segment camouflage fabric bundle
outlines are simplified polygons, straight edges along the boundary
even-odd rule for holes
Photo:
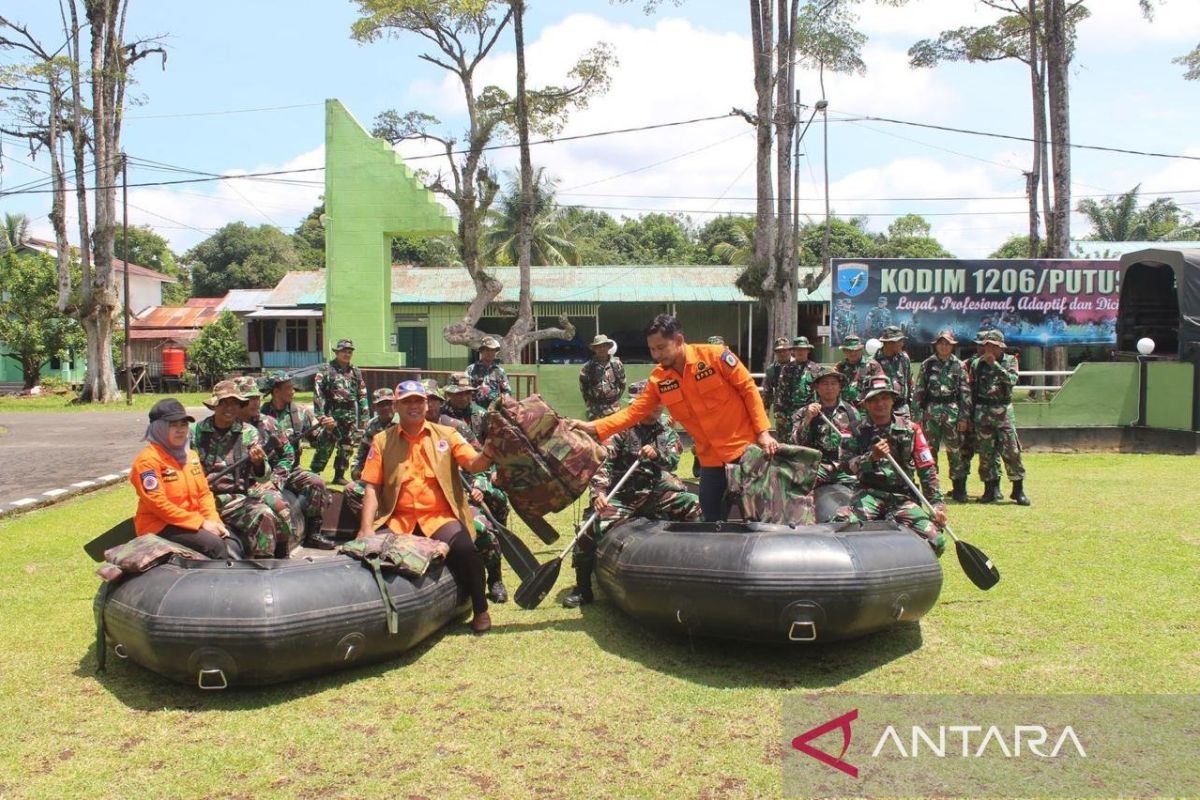
[[[164,539],[153,534],[143,535],[105,551],[104,555],[106,563],[97,570],[97,574],[106,581],[116,580],[125,575],[134,575],[142,573],[166,561],[173,555],[196,560],[207,560],[206,556],[183,545]]]
[[[584,433],[574,430],[537,394],[518,401],[509,396],[502,396],[489,408],[485,452],[497,465],[494,483],[508,493],[511,504],[522,517],[533,516],[537,517],[566,508],[588,489],[589,481],[606,457],[605,449]]]
[[[816,520],[812,493],[821,458],[820,450],[800,446],[781,444],[773,458],[767,456],[761,447],[753,444],[748,446],[738,462],[726,465],[728,489],[734,501],[739,503],[745,520],[783,524],[811,524]]]
[[[376,561],[383,570],[397,572],[412,577],[422,577],[435,561],[444,559],[449,551],[448,544],[424,536],[400,535],[391,532],[375,533],[367,538],[353,540],[339,546],[337,551],[363,561]]]

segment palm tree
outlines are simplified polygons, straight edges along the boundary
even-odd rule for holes
[[[530,261],[531,266],[576,265],[581,263],[580,252],[573,239],[573,229],[567,226],[562,211],[554,199],[555,181],[544,176],[544,170],[539,168],[535,174],[533,221]],[[516,176],[510,178],[506,193],[495,207],[487,213],[490,224],[483,234],[482,251],[485,257],[495,264],[517,264],[517,235],[520,213],[520,191]]]
[[[1167,197],[1157,198],[1143,209],[1138,208],[1139,184],[1127,192],[1118,196],[1103,198],[1099,202],[1090,198],[1081,200],[1077,206],[1077,211],[1087,216],[1093,227],[1093,233],[1087,238],[1096,241],[1146,241],[1177,240],[1195,236],[1200,230],[1189,214],[1181,209],[1174,199]]]
[[[11,214],[5,213],[3,225],[0,229],[0,255],[18,246],[29,237],[29,219],[24,213]]]

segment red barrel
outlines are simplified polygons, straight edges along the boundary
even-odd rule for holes
[[[183,374],[185,367],[185,350],[180,348],[168,347],[164,347],[161,351],[162,375],[172,377],[177,377]]]

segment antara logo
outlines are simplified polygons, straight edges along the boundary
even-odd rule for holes
[[[829,766],[857,778],[859,769],[843,760],[851,742],[852,735],[851,722],[859,717],[858,708],[811,729],[792,740],[792,747],[808,755]],[[836,758],[809,745],[808,742],[836,729],[841,729],[843,738],[843,745],[840,755]]]

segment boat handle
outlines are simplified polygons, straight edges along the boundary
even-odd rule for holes
[[[788,638],[790,641],[803,642],[810,642],[817,640],[817,630],[815,622],[809,621],[794,621],[789,629]],[[804,635],[797,629],[808,628],[808,635]]]
[[[347,661],[351,659],[351,656],[356,646],[352,644],[347,647],[345,654],[342,659]]]
[[[228,687],[228,683],[224,671],[218,668],[212,669],[200,669],[198,675],[198,687],[203,690],[222,690]],[[218,677],[220,681],[220,685],[212,684],[213,685],[206,684],[205,675],[214,675]]]
[[[126,648],[122,643],[119,643],[114,646],[114,652],[119,658],[126,659],[128,658],[128,654]]]

